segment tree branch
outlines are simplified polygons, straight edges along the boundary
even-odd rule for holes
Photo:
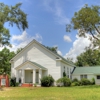
[[[100,33],[96,26],[94,25],[95,28],[98,33],[100,34]]]
[[[96,38],[90,29],[90,32],[93,38],[99,41],[100,41],[97,37]]]

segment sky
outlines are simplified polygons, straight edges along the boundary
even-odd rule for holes
[[[71,20],[71,19],[74,15],[74,13],[79,11],[85,4],[88,4],[89,6],[94,5],[100,5],[100,0],[0,0],[0,2],[10,6],[12,5],[13,6],[17,3],[22,3],[21,9],[27,14],[27,19],[29,27],[29,28],[24,31],[20,30],[14,25],[13,27],[9,27],[7,23],[5,25],[10,31],[11,36],[10,41],[11,45],[12,43],[12,48],[10,48],[11,51],[15,51],[19,48],[23,48],[25,46],[31,41],[34,39],[46,46],[54,47],[57,46],[58,48],[57,52],[61,55],[66,58],[68,57],[73,58],[74,62],[75,61],[77,56],[85,50],[83,49],[87,46],[89,46],[90,42],[87,38],[79,37],[78,38],[77,32],[78,34],[78,30],[74,30],[70,32],[71,33],[66,32],[66,24],[69,24]],[[0,50],[2,49],[1,47]]]

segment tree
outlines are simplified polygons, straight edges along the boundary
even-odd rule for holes
[[[47,46],[46,48],[54,52],[55,53],[57,53],[57,47],[49,47]]]
[[[16,54],[17,54],[23,50],[23,48],[18,48],[16,52]]]
[[[13,26],[15,24],[18,28],[18,29],[22,30],[20,29],[26,30],[24,29],[28,28],[27,16],[28,15],[24,13],[20,8],[20,6],[23,4],[19,3],[14,6],[10,6],[3,4],[5,3],[0,3],[0,46],[9,45],[10,43],[9,44],[10,34],[9,29],[5,28],[4,24],[7,23],[10,25],[8,26]]]
[[[94,46],[95,46],[99,45],[100,47],[100,6],[94,6],[88,7],[87,3],[82,9],[77,12],[75,12],[75,13],[71,20],[71,24],[68,24],[66,28],[66,31],[69,32],[72,30],[70,29],[78,30],[79,33],[77,34],[81,37],[82,35],[83,37],[87,37],[86,33],[87,34],[91,34],[90,35],[89,39],[93,42]]]
[[[67,57],[68,58],[66,58],[68,62],[69,60],[69,62],[73,63],[73,58]]]
[[[14,52],[10,52],[10,50],[5,47],[1,52],[0,50],[0,73],[4,73],[4,72],[8,74],[10,74],[11,66],[10,62],[9,62],[11,58],[15,56],[15,53]]]
[[[86,50],[86,51],[80,54],[77,58],[77,60],[75,64],[77,64],[75,65],[81,67],[84,66],[91,66],[100,65],[100,51],[98,50],[93,50],[89,48],[87,49]]]

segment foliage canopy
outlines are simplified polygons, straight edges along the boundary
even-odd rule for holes
[[[1,74],[5,72],[5,73],[10,74],[11,69],[11,65],[9,61],[11,60],[11,58],[15,56],[15,53],[14,52],[10,52],[10,50],[6,48],[5,48],[1,51],[0,52],[0,72]]]
[[[78,30],[78,34],[81,38],[81,36],[86,37],[88,36],[85,34],[89,34],[90,38],[89,36],[90,41],[91,39],[94,45],[95,46],[99,44],[100,44],[100,6],[93,6],[89,7],[86,3],[86,5],[79,10],[79,11],[74,13],[74,15],[71,20],[71,24],[68,24],[66,28],[66,31],[69,32],[72,30],[70,29]]]
[[[93,50],[89,48],[90,49],[86,49],[86,51],[80,54],[77,58],[77,60],[75,64],[77,64],[75,65],[81,67],[84,66],[91,66],[100,65],[100,51],[98,50]]]
[[[14,6],[10,6],[3,4],[5,3],[0,3],[0,46],[7,45],[11,44],[9,43],[10,35],[9,29],[5,28],[4,24],[7,23],[10,25],[8,26],[13,26],[15,24],[18,28],[19,29],[23,29],[24,31],[27,27],[28,28],[27,16],[28,15],[24,13],[20,8],[20,6],[23,4],[19,3]]]

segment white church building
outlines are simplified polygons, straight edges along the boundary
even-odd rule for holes
[[[35,40],[31,41],[26,47],[24,47],[22,51],[18,53],[15,57],[12,58],[10,62],[11,62],[11,77],[16,77],[16,82],[19,82],[19,79],[21,79],[21,83],[24,84],[30,83],[34,84],[36,83],[40,84],[41,83],[40,80],[43,76],[51,75],[54,79],[55,81],[60,78],[63,77],[63,72],[65,71],[68,77],[71,78],[71,73],[74,67],[73,63],[72,63],[68,61],[64,58],[58,54],[53,52],[43,45]]]

